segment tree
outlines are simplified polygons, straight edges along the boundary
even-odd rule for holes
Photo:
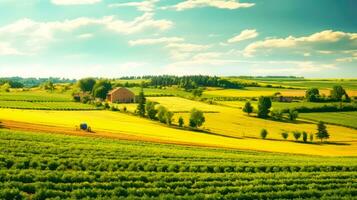
[[[286,140],[287,139],[289,135],[287,131],[286,133],[285,131],[281,133],[282,137]]]
[[[42,87],[43,85],[43,89],[47,90],[52,91],[56,88],[55,87],[52,81],[48,80],[50,81],[48,81],[44,83],[43,83]]]
[[[268,131],[266,129],[262,129],[260,133],[260,135],[262,139],[266,139],[267,135],[268,135]]]
[[[93,78],[85,78],[83,79],[82,79],[78,81],[78,85],[81,90],[81,91],[86,92],[92,92],[93,90],[94,85],[96,84],[96,80]]]
[[[310,134],[309,140],[311,141],[309,142],[313,142],[314,137],[313,134]]]
[[[259,98],[258,105],[258,117],[261,118],[267,118],[268,116],[269,111],[270,113],[270,109],[272,105],[270,97],[266,97],[262,96]]]
[[[272,110],[270,114],[272,118],[278,120],[282,120],[283,116],[283,112],[280,110]]]
[[[194,107],[191,111],[190,120],[189,118],[189,123],[190,127],[195,128],[202,126],[205,121],[205,118],[203,112],[195,108]]]
[[[169,126],[170,124],[171,126],[172,120],[174,113],[170,111],[167,111],[165,114],[166,122]]]
[[[341,101],[342,100],[342,96],[346,94],[346,93],[342,86],[338,85],[334,86],[333,87],[333,88],[330,93],[331,98],[337,101]]]
[[[329,138],[329,134],[325,125],[324,122],[320,121],[317,125],[317,130],[316,137],[321,140],[322,143],[323,139],[327,139]]]
[[[299,113],[298,112],[296,109],[289,109],[288,115],[289,119],[289,120],[293,121],[297,119],[295,118],[297,118]]]
[[[301,132],[297,131],[293,131],[293,135],[296,141],[297,140],[301,137]]]
[[[183,127],[184,124],[184,120],[182,116],[180,116],[178,120],[179,127]]]
[[[351,99],[347,93],[347,92],[343,95],[342,100],[344,102],[351,102]]]
[[[156,119],[156,115],[158,111],[155,108],[155,107],[157,104],[156,102],[148,101],[147,100],[145,107],[147,115],[149,119]]]
[[[10,92],[10,88],[11,88],[10,84],[8,82],[4,83],[1,87],[1,90],[6,92]]]
[[[303,137],[303,141],[306,143],[308,138],[308,134],[304,131],[302,133]]]
[[[146,99],[144,94],[143,87],[141,87],[141,90],[138,97],[137,98],[137,102],[138,104],[137,109],[137,113],[140,115],[138,116],[144,117],[145,115],[145,107]]]
[[[198,97],[202,96],[203,90],[202,88],[195,88],[197,89],[193,89],[192,92],[192,93],[194,97]]]
[[[106,99],[108,93],[112,88],[112,87],[111,83],[107,80],[101,80],[99,81],[94,85],[93,90],[93,96],[97,98],[104,99]]]
[[[306,90],[305,95],[306,99],[308,99],[306,100],[310,102],[314,102],[318,101],[319,97],[319,90],[316,88],[308,88],[310,89]]]
[[[166,113],[168,112],[167,108],[164,108],[166,107],[160,105],[158,108],[158,112],[157,114],[158,120],[162,123],[166,123]]]
[[[251,115],[249,114],[253,112],[253,108],[250,102],[248,102],[250,101],[246,102],[243,108],[243,112],[247,113],[249,115]]]

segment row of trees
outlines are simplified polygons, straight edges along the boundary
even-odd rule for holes
[[[320,121],[317,125],[317,131],[315,134],[316,138],[320,139],[321,141],[321,142],[325,139],[329,139],[330,136],[324,123]],[[302,135],[303,142],[305,142],[306,143],[308,139],[308,135],[304,130],[303,132],[297,131],[292,131],[292,134],[297,142]],[[268,132],[266,129],[262,129],[260,133],[260,137],[263,139],[266,139],[268,134]],[[281,134],[282,137],[286,140],[289,136],[289,132],[285,131],[284,130]],[[310,142],[314,141],[313,140],[313,134],[309,134]]]
[[[96,98],[105,99],[108,93],[112,88],[112,85],[110,81],[109,80],[101,79],[97,80],[93,78],[85,78],[78,81],[78,86],[81,91],[85,93],[90,94],[94,97]]]
[[[310,88],[307,90],[306,91],[305,96],[307,101],[312,102],[328,102],[339,101],[350,102],[351,100],[347,93],[343,87],[339,85],[335,86],[334,85],[332,89],[330,92],[330,96],[328,97],[326,97],[320,94],[320,92],[318,88]]]
[[[270,117],[271,117],[276,120],[282,120],[283,118],[284,113],[286,113],[288,115],[288,119],[292,121],[296,120],[299,114],[297,110],[295,109],[280,110],[276,110],[270,111],[271,105],[272,107],[272,102],[270,97],[267,97],[261,96],[258,101],[258,105],[257,116],[260,118],[268,118],[270,112]],[[249,115],[255,110],[249,101],[247,102],[246,102],[242,110]]]
[[[150,77],[151,80],[149,85],[157,87],[168,86],[178,85],[178,86],[187,90],[191,90],[200,87],[212,87],[233,88],[244,88],[243,84],[218,77],[214,76],[205,76],[201,75],[191,76],[173,76],[165,75],[161,76],[154,76]]]
[[[161,105],[160,106],[157,102],[147,101],[146,100],[143,89],[142,87],[141,90],[137,98],[138,105],[137,106],[136,112],[139,116],[144,117],[146,117],[153,120],[157,120],[161,122],[161,123],[165,123],[171,126],[174,113],[170,111],[165,107]],[[205,118],[203,112],[199,110],[194,108],[195,109],[192,109],[190,113],[189,126],[193,128],[197,128],[201,126],[202,126],[205,121]],[[182,128],[184,124],[184,120],[181,116],[178,120],[178,125]]]

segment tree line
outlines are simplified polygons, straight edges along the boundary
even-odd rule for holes
[[[328,96],[321,95],[319,89],[317,88],[310,88],[306,91],[305,96],[307,101],[312,102],[342,102],[340,101],[346,102],[350,102],[351,100],[351,99],[344,88],[342,86],[338,85],[334,86],[330,92],[330,95]]]
[[[239,89],[244,88],[244,87],[243,83],[235,82],[215,76],[205,76],[201,75],[187,76],[176,76],[164,75],[160,76],[152,76],[150,79],[150,86],[161,87],[177,85],[182,88],[189,90],[194,89],[200,87],[213,87],[232,88]]]

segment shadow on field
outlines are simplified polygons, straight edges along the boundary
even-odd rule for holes
[[[247,138],[254,139],[258,139],[272,141],[281,141],[286,142],[297,143],[309,145],[334,145],[343,146],[347,146],[351,145],[350,143],[342,142],[325,141],[321,142],[320,141],[314,142],[308,142],[298,141],[290,140],[280,139],[268,138],[264,139],[257,137],[249,136],[247,136],[241,139]]]

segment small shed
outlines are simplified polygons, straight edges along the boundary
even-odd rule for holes
[[[133,103],[135,98],[135,94],[130,90],[128,88],[120,87],[118,88],[116,88],[109,92],[107,96],[107,100],[112,103]]]

